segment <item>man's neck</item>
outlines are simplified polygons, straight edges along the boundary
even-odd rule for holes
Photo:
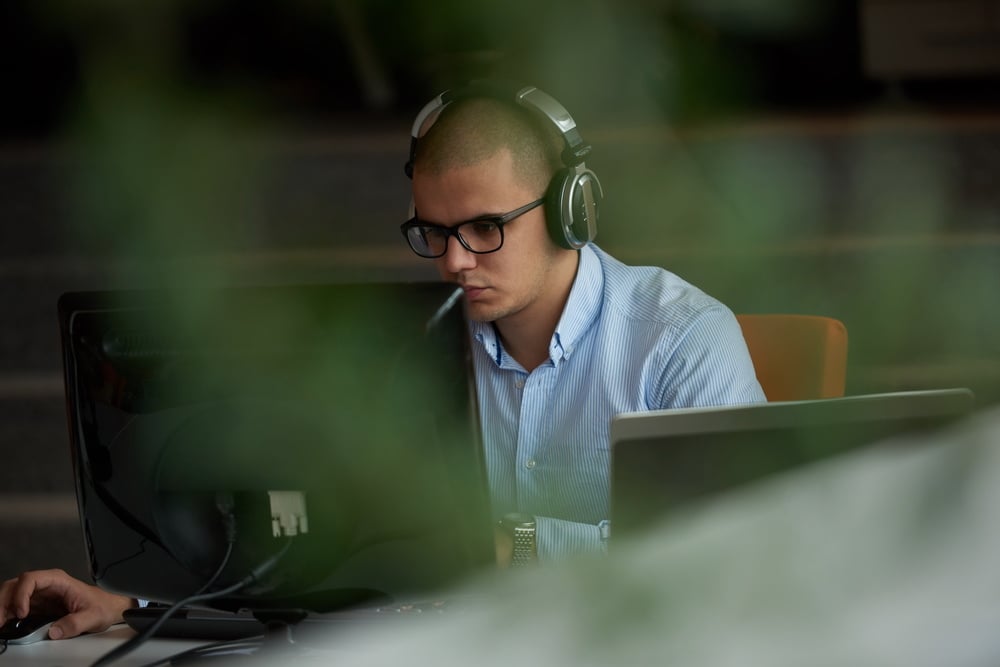
[[[579,261],[579,253],[574,252],[563,262],[554,265],[550,278],[552,287],[534,303],[532,307],[495,323],[496,328],[506,352],[526,370],[530,372],[545,362],[550,356],[549,348],[551,341],[562,315],[575,279]]]

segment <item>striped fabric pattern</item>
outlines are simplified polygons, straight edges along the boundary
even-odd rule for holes
[[[565,309],[549,347],[550,359],[529,373],[505,353],[492,323],[470,322],[486,464],[495,517],[519,510],[536,516],[539,557],[545,561],[574,554],[603,551],[601,523],[607,520],[609,509],[609,430],[611,418],[620,412],[764,402],[740,328],[730,308],[661,267],[628,267],[592,244],[581,249],[578,272]]]

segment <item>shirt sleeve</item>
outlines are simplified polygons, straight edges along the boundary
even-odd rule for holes
[[[539,516],[536,520],[536,539],[539,562],[564,561],[568,556],[587,555],[601,556],[607,554],[607,542],[610,526],[607,520],[595,525],[547,517]]]
[[[721,303],[713,307],[702,310],[693,319],[674,347],[668,351],[662,374],[650,409],[736,405],[765,402],[766,398],[758,381],[741,328],[733,313]]]

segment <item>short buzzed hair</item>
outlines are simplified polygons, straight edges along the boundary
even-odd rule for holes
[[[562,139],[555,127],[549,128],[531,116],[529,110],[517,107],[512,103],[486,97],[477,97],[457,100],[445,106],[426,133],[418,139],[414,160],[414,170],[425,170],[429,173],[438,174],[449,169],[477,164],[492,157],[505,147],[511,151],[518,181],[529,186],[538,185],[543,190],[562,166],[560,154]]]

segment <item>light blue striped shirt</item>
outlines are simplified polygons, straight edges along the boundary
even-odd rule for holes
[[[564,311],[549,346],[549,359],[529,373],[505,352],[492,323],[472,322],[473,354],[488,476],[495,518],[517,511],[536,515],[539,559],[546,560],[605,549],[600,524],[609,516],[609,429],[612,416],[624,412],[766,401],[757,379],[738,323],[728,307],[661,267],[628,267],[592,244],[581,249],[577,274]]]

